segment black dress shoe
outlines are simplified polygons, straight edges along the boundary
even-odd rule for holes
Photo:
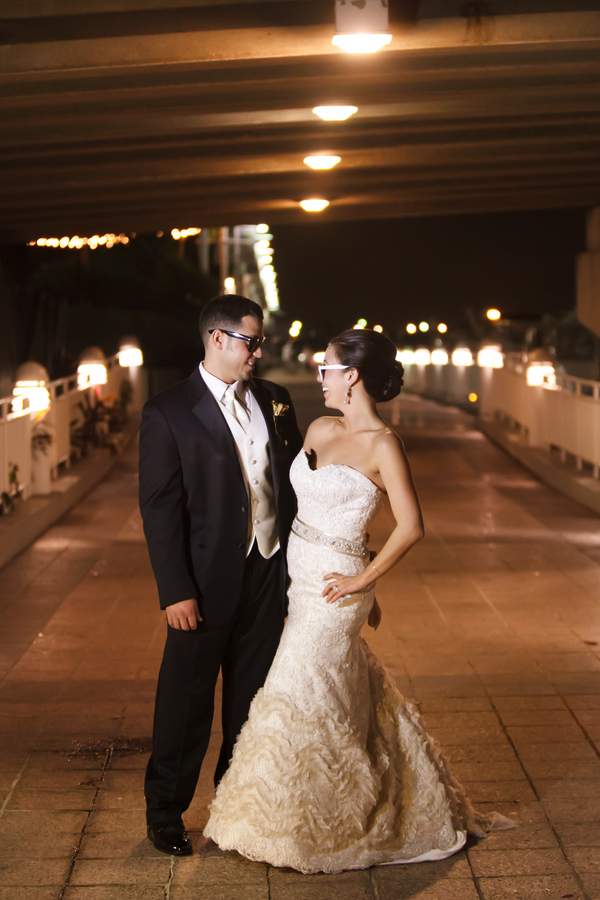
[[[171,855],[184,856],[193,854],[192,843],[182,823],[168,823],[163,825],[152,825],[148,827],[147,833],[148,837],[156,849],[163,852]]]

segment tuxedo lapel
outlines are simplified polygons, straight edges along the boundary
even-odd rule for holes
[[[271,461],[274,493],[276,498],[278,497],[281,483],[279,468],[278,463],[279,459],[280,439],[276,429],[275,424],[272,399],[268,391],[258,382],[250,380],[249,385],[252,394],[263,414],[268,430]]]
[[[216,400],[204,381],[198,369],[189,377],[190,393],[193,405],[192,412],[201,423],[210,433],[218,448],[222,450],[233,467],[243,484],[244,482],[243,476],[234,439]]]

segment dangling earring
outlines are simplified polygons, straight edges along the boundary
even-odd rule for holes
[[[350,403],[351,397],[351,386],[350,382],[348,382],[347,386],[346,397],[345,395],[344,405],[346,405]]]

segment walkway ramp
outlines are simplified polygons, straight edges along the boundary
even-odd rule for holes
[[[518,819],[520,828],[495,835],[440,863],[390,867],[335,876],[304,876],[221,853],[202,838],[219,736],[216,729],[195,801],[186,819],[198,851],[192,858],[173,860],[158,854],[145,838],[142,783],[152,724],[153,697],[165,630],[145,547],[137,505],[136,450],[132,446],[93,492],[0,573],[2,628],[0,703],[0,898],[39,900],[182,900],[186,898],[281,900],[328,900],[340,891],[347,900],[397,900],[404,897],[438,900],[594,898],[600,896],[600,518],[545,486],[476,430],[471,416],[409,395],[383,408],[405,439],[425,515],[427,536],[377,589],[384,619],[378,632],[365,635],[408,696],[420,701],[427,727],[439,739],[475,803]],[[291,385],[302,423],[323,413],[317,386]],[[372,545],[380,547],[393,520],[385,507],[373,528]]]

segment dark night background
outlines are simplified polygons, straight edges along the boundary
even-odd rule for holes
[[[300,319],[308,326],[331,333],[354,323],[358,317],[366,317],[370,326],[379,323],[392,334],[411,320],[436,316],[450,323],[463,324],[465,306],[477,312],[494,305],[507,315],[523,313],[540,314],[573,310],[575,303],[575,258],[585,247],[585,209],[568,209],[449,217],[394,219],[327,223],[314,218],[305,224],[273,226],[276,269],[282,306],[289,316]]]

